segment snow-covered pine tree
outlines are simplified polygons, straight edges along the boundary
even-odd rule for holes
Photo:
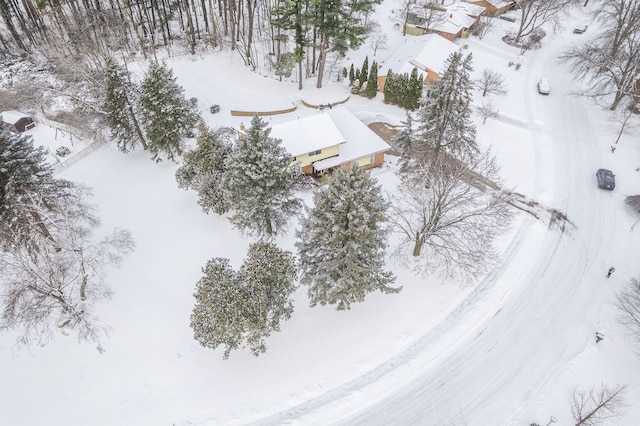
[[[300,212],[301,203],[294,193],[297,178],[287,170],[292,161],[292,157],[280,144],[280,140],[269,136],[271,130],[258,115],[254,115],[249,128],[239,138],[226,162],[227,171],[223,179],[223,187],[233,211],[230,221],[239,229],[248,235],[271,236],[283,232],[289,219]]]
[[[172,160],[176,154],[181,156],[182,152],[181,144],[183,139],[193,136],[193,130],[199,119],[197,111],[185,97],[183,88],[178,85],[172,71],[165,63],[152,62],[146,74],[140,87],[139,107],[143,120],[143,126],[146,133],[149,150],[153,155],[152,160],[161,161],[159,157],[162,153]]]
[[[205,213],[213,212],[221,215],[226,213],[229,209],[229,204],[222,188],[222,180],[226,171],[225,162],[231,154],[232,148],[233,129],[221,129],[212,132],[201,119],[198,125],[198,130],[196,138],[196,148],[185,153],[183,159],[183,164],[176,172],[176,179],[179,187],[185,189],[194,189],[198,194],[198,203]]]
[[[296,232],[302,284],[307,285],[311,306],[330,304],[336,304],[338,310],[349,309],[352,303],[362,302],[368,293],[377,290],[386,293],[397,293],[401,290],[390,286],[395,280],[391,272],[384,271],[384,253],[386,245],[387,229],[384,225],[388,205],[381,193],[381,188],[365,169],[356,166],[352,168],[341,168],[334,173],[325,187],[315,193],[313,198],[314,206],[308,212],[308,216],[300,221],[300,229]]]
[[[209,260],[203,271],[203,277],[198,281],[195,294],[196,302],[191,317],[191,326],[194,331],[194,337],[202,346],[214,349],[221,345],[226,346],[223,356],[226,360],[232,350],[247,345],[255,357],[266,351],[266,339],[273,331],[280,331],[280,322],[289,319],[293,311],[291,295],[296,289],[294,281],[296,277],[295,262],[292,254],[280,249],[272,243],[261,241],[250,245],[246,260],[237,274],[230,266],[228,259],[218,258]]]
[[[417,149],[414,155],[421,156],[432,150],[436,158],[441,150],[460,159],[467,157],[474,157],[479,151],[475,138],[476,134],[475,127],[471,120],[471,103],[473,84],[470,78],[472,55],[470,54],[463,58],[463,53],[459,51],[451,54],[447,61],[446,70],[440,78],[430,85],[419,109],[417,118],[418,126],[417,132],[418,140],[414,145]]]
[[[14,134],[0,128],[0,246],[4,247],[33,240],[34,234],[42,235],[51,241],[53,245],[58,247],[44,219],[41,214],[55,210],[59,206],[61,197],[72,184],[68,181],[53,178],[53,169],[46,159],[46,153],[42,147],[35,148],[31,136],[23,134]],[[37,244],[31,248],[37,249]]]
[[[396,74],[397,84],[397,105],[403,108],[408,109],[408,101],[410,96],[409,89],[409,77],[407,73],[401,74]]]
[[[354,64],[352,63],[349,70],[349,86],[352,86],[354,81],[356,77],[355,78]]]
[[[361,89],[368,80],[369,65],[368,62],[368,55],[363,62],[361,69],[361,70],[358,77],[360,84]]]
[[[237,349],[242,345],[246,326],[246,291],[238,275],[231,267],[228,259],[220,258],[215,258],[208,261],[202,272],[202,278],[197,282],[195,296],[196,302],[190,320],[190,325],[194,332],[194,338],[204,347],[214,349],[221,345],[225,345],[224,359],[228,358],[230,351]]]
[[[391,145],[400,152],[400,156],[399,163],[402,171],[405,168],[406,164],[410,157],[412,146],[415,136],[413,117],[411,113],[407,111],[405,116],[405,120],[401,122],[398,132],[391,138]]]
[[[395,91],[395,75],[391,69],[389,69],[385,80],[383,89],[384,101],[385,103],[396,104],[397,95]]]
[[[135,106],[137,102],[135,95],[138,91],[137,87],[130,79],[128,72],[111,57],[107,57],[104,68],[105,86],[104,99],[103,97],[102,108],[105,112],[105,117],[107,125],[109,126],[112,138],[116,141],[118,147],[122,152],[126,153],[133,149],[140,143],[146,151],[148,147],[136,116]]]
[[[274,243],[260,241],[251,245],[246,258],[240,270],[239,274],[248,292],[246,311],[248,316],[248,322],[246,332],[246,342],[255,356],[266,351],[266,344],[265,339],[273,332],[280,331],[280,323],[289,319],[293,312],[293,303],[291,297],[296,288],[295,279],[297,274],[293,255],[289,252],[279,249]]]
[[[367,83],[365,90],[365,95],[369,98],[374,98],[378,91],[378,85],[377,72],[378,66],[375,60],[374,60],[371,66]]]
[[[422,74],[419,74],[417,68],[414,68],[409,79],[408,86],[408,93],[406,105],[406,108],[413,111],[419,108],[422,95],[422,91],[424,84],[423,78]]]

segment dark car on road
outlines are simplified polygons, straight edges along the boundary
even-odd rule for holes
[[[599,188],[604,189],[613,190],[615,187],[615,176],[610,170],[604,169],[599,169],[596,174],[598,185]]]

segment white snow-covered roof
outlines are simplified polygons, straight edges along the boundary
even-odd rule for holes
[[[452,6],[451,5],[451,10],[454,10],[462,12],[469,16],[476,17],[481,15],[485,11],[486,7],[479,5],[466,2],[462,1],[464,2],[459,2]]]
[[[500,9],[506,6],[507,6],[511,5],[515,3],[514,0],[485,0],[487,3],[493,6],[497,9]],[[467,0],[466,1],[472,2],[475,0]]]
[[[316,170],[323,170],[373,154],[389,150],[391,148],[388,144],[345,108],[340,106],[325,110],[315,115],[275,125],[272,128],[270,136],[281,139],[283,145],[291,155],[296,156],[329,147],[339,145],[339,155],[312,163]]]
[[[291,155],[296,156],[337,145],[345,143],[345,139],[343,135],[336,126],[329,115],[319,114],[279,124],[273,126],[271,131],[270,136],[282,140],[282,145]]]
[[[458,34],[462,29],[469,28],[476,21],[476,17],[480,15],[485,8],[481,6],[457,2],[445,7],[447,11],[435,11],[427,7],[422,3],[414,4],[410,6],[410,11],[418,16],[423,16],[427,14],[431,15],[428,25],[428,29],[451,34]]]
[[[2,116],[2,121],[6,123],[13,124],[14,124],[20,119],[25,117],[29,118],[29,115],[20,112],[15,110],[8,110],[0,113],[0,116]]]
[[[344,137],[347,142],[340,146],[339,155],[312,163],[315,169],[319,171],[324,170],[370,155],[386,151],[392,148],[366,125],[344,107],[338,107],[329,110],[325,110],[323,114],[329,116],[333,121]]]
[[[459,46],[453,42],[437,34],[430,34],[425,36],[425,43],[422,49],[415,58],[409,62],[409,71],[410,73],[414,66],[420,69],[428,69],[441,74],[444,70],[444,66],[445,62],[451,54],[459,50]]]

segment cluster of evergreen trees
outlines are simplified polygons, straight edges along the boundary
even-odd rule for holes
[[[279,331],[281,321],[288,320],[293,311],[292,294],[296,289],[295,281],[300,273],[300,283],[307,286],[311,306],[333,304],[339,309],[348,309],[352,303],[362,302],[368,293],[377,290],[387,293],[400,291],[390,286],[395,281],[391,273],[383,270],[388,228],[384,226],[388,204],[382,195],[381,188],[365,169],[357,167],[341,168],[332,174],[328,183],[314,194],[313,207],[308,209],[296,233],[297,263],[293,254],[279,249],[272,241],[274,236],[284,232],[290,219],[303,213],[303,206],[294,193],[296,178],[287,169],[292,159],[280,145],[281,140],[270,137],[270,130],[261,118],[254,116],[250,125],[234,144],[230,144],[230,134],[225,130],[212,131],[203,124],[199,126],[196,149],[185,153],[184,163],[175,174],[180,187],[197,191],[200,204],[205,212],[228,213],[231,221],[242,233],[259,238],[258,242],[251,245],[244,264],[237,273],[230,267],[228,259],[212,258],[203,269],[195,294],[196,302],[191,319],[195,337],[203,346],[213,348],[225,346],[224,358],[228,357],[231,350],[247,346],[255,356],[266,350],[265,338],[272,332]]]
[[[390,69],[387,74],[383,90],[384,96],[384,102],[396,105],[409,110],[416,110],[419,106],[422,94],[424,83],[424,79],[423,75],[418,73],[418,68],[413,68],[411,75],[405,74],[396,74]]]
[[[363,95],[369,98],[374,98],[379,90],[378,79],[378,63],[374,60],[369,69],[368,62],[368,55],[363,62],[362,66],[358,69],[354,69],[354,64],[351,65],[348,75],[349,79],[349,83],[352,93]]]
[[[176,155],[182,155],[182,143],[185,138],[194,137],[193,130],[198,121],[199,115],[194,106],[185,98],[183,89],[177,82],[172,70],[163,63],[151,62],[141,84],[137,86],[132,80],[127,70],[113,59],[108,57],[104,66],[104,78],[105,84],[102,105],[103,116],[111,132],[112,139],[116,142],[120,150],[126,153],[139,145],[152,154],[152,159],[160,161],[162,155],[174,161]]]

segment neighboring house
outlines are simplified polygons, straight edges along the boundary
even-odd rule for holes
[[[517,4],[514,0],[463,0],[466,2],[475,5],[481,6],[485,8],[483,15],[488,16],[495,17],[501,15],[510,10]]]
[[[391,69],[395,74],[411,74],[413,68],[417,68],[419,73],[423,75],[426,84],[439,78],[444,71],[446,61],[451,54],[459,50],[459,46],[455,43],[437,34],[428,34],[423,37],[424,43],[419,53],[412,59],[406,62],[398,69]],[[388,69],[379,71],[378,83],[381,93],[384,89]]]
[[[2,127],[11,131],[15,133],[21,133],[36,126],[35,123],[31,117],[18,111],[11,110],[9,111],[5,111],[0,114],[2,118]]]
[[[423,2],[410,5],[407,14],[405,30],[406,34],[415,35],[434,33],[438,34],[452,41],[458,38],[464,37],[468,37],[471,30],[479,21],[479,17],[484,11],[483,7],[471,3],[459,2],[446,6],[430,2]]]
[[[293,157],[292,166],[299,166],[304,174],[311,175],[321,175],[334,169],[355,164],[365,168],[370,168],[382,165],[384,161],[384,155],[391,147],[375,133],[344,107],[338,107],[325,110],[319,114],[272,126],[270,137],[281,139],[282,145]]]

